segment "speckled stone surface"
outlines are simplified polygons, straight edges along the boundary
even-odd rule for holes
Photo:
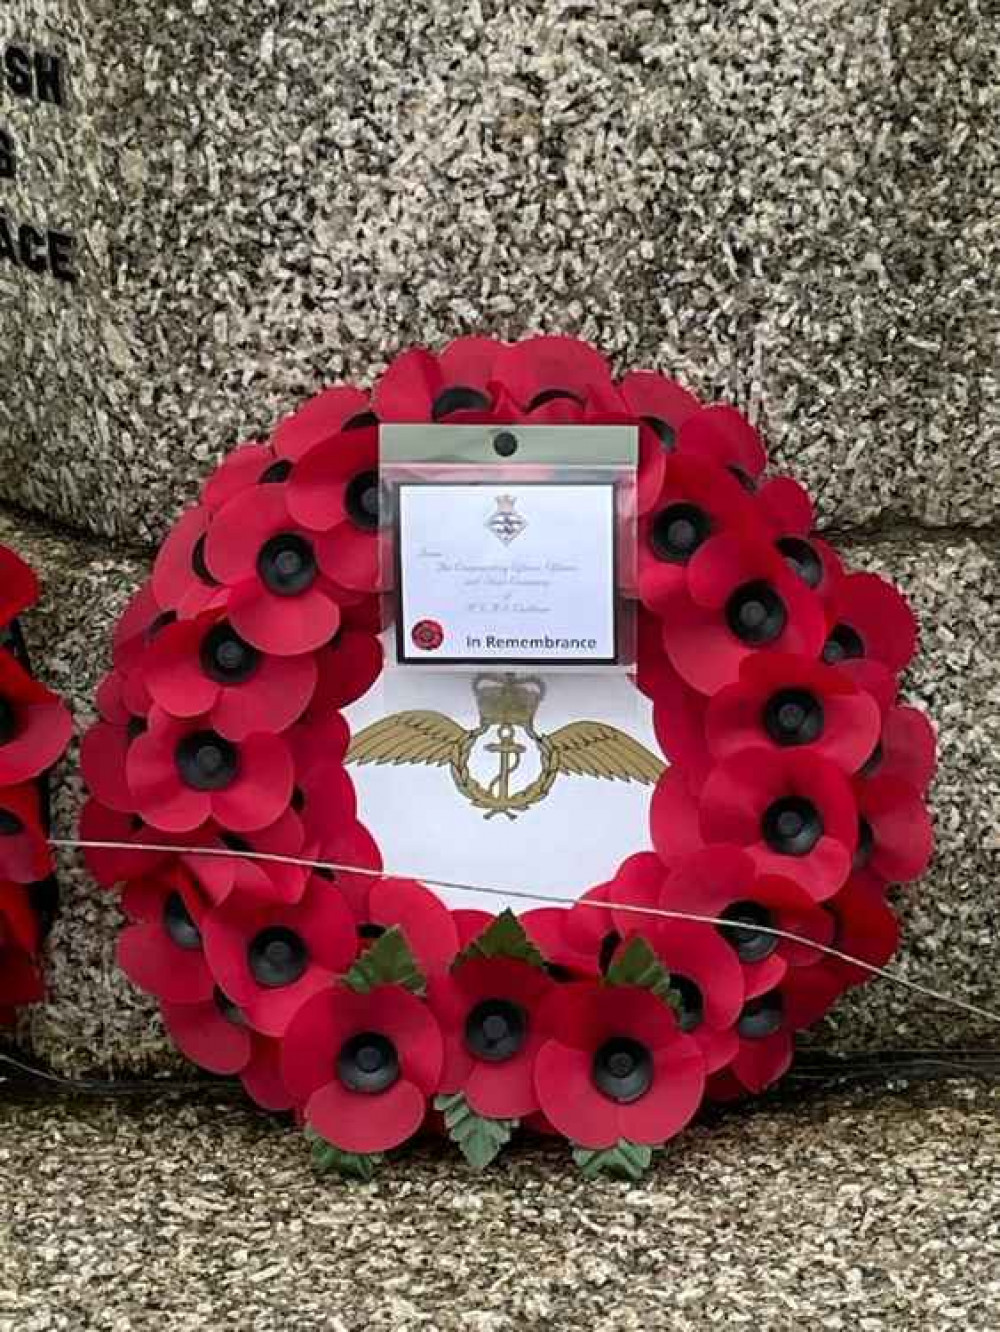
[[[939,839],[938,856],[925,880],[899,893],[906,934],[898,964],[902,975],[1000,1010],[1000,911],[996,891],[1000,857],[1000,548],[984,538],[902,534],[895,538],[843,545],[851,562],[892,575],[911,599],[923,621],[923,651],[907,685],[907,697],[925,707],[940,725],[941,769],[932,795]],[[26,1016],[21,1034],[25,1044],[59,1071],[74,1074],[174,1069],[180,1066],[161,1030],[153,1003],[134,990],[114,964],[114,941],[121,919],[113,896],[95,887],[75,852],[60,854],[63,909],[48,947],[51,1000]],[[104,542],[68,538],[10,513],[0,512],[0,540],[12,543],[41,570],[45,585],[42,606],[30,614],[26,625],[37,672],[70,699],[81,727],[93,718],[93,688],[108,659],[111,625],[149,565],[142,551],[113,550]],[[882,982],[847,997],[810,1040],[832,1050],[991,1043],[1000,1049],[1000,1029]],[[60,769],[54,789],[57,832],[71,836],[82,797],[75,749]]]
[[[79,234],[83,269],[77,289],[0,269],[6,335],[0,366],[0,489],[18,503],[109,535],[157,539],[212,457],[340,376],[366,381],[401,347],[476,329],[513,337],[541,329],[577,332],[600,343],[619,365],[656,365],[705,394],[733,398],[761,422],[778,459],[799,471],[835,525],[870,524],[884,515],[936,524],[990,523],[1000,490],[1000,428],[995,361],[1000,192],[1000,11],[987,0],[680,0],[668,5],[629,0],[191,0],[8,0],[0,14],[0,38],[60,46],[69,63],[72,106],[64,112],[0,97],[0,120],[15,134],[25,162],[16,183],[0,182],[0,208]]]
[[[995,1332],[1000,1301],[1000,1091],[952,1084],[918,1095],[844,1096],[726,1117],[683,1134],[641,1184],[583,1181],[559,1147],[518,1144],[488,1173],[473,1176],[439,1146],[409,1150],[363,1187],[313,1178],[300,1135],[231,1105],[162,1103],[135,1109],[43,1103],[0,1106],[0,1332],[287,1332],[534,1332],[747,1329],[843,1332]]]

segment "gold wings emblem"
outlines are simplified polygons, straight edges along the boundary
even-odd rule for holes
[[[371,724],[355,736],[346,755],[348,764],[401,764],[450,765],[457,789],[476,806],[487,810],[486,817],[502,813],[511,818],[546,797],[559,774],[650,784],[656,782],[665,767],[663,761],[631,736],[607,723],[584,720],[573,722],[547,735],[536,732],[530,724],[518,726],[506,719],[498,724],[496,743],[486,745],[486,752],[497,755],[499,769],[495,778],[485,787],[470,772],[470,760],[475,743],[491,728],[485,723],[467,731],[446,715],[435,711],[414,710],[401,712]],[[512,789],[510,780],[528,746],[517,741],[518,730],[540,750],[541,772],[532,783],[520,790]]]

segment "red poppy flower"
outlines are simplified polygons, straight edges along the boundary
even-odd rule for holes
[[[623,1139],[650,1145],[660,1145],[680,1131],[697,1112],[705,1085],[705,1063],[696,1041],[680,1033],[672,1010],[649,991],[631,987],[605,987],[590,981],[556,987],[539,1009],[538,1022],[547,1038],[535,1057],[535,1085],[541,1110],[553,1125],[573,1142],[590,1149],[607,1149]]]
[[[10,653],[0,650],[0,785],[14,785],[35,777],[53,765],[68,745],[72,732],[72,715],[56,694],[31,678]]]
[[[37,601],[39,593],[38,579],[32,569],[13,551],[6,546],[0,545],[0,625],[6,625]]]
[[[729,946],[741,965],[745,995],[749,999],[778,985],[792,967],[814,965],[822,957],[809,943],[828,944],[833,934],[833,921],[793,879],[759,875],[750,856],[732,846],[712,846],[680,862],[665,878],[656,903],[661,907],[719,919],[726,924],[705,927]],[[800,943],[770,934],[769,930],[781,930],[809,942]]]
[[[650,804],[650,829],[652,842],[657,854],[665,864],[670,864],[682,857],[701,849],[705,844],[700,822],[698,797],[680,767],[668,767],[660,777],[654,790]]]
[[[651,511],[640,520],[638,532],[638,591],[640,599],[654,612],[661,613],[669,608],[671,595],[686,591],[688,567],[694,556],[712,537],[750,520],[753,513],[753,500],[726,469],[709,459],[687,454],[673,454],[665,459],[662,486]]]
[[[150,584],[146,583],[129,601],[113,632],[113,661],[116,669],[123,677],[138,666],[149,644],[160,630],[177,618],[176,611],[163,609],[154,596]]]
[[[0,948],[24,955],[29,961],[37,951],[40,933],[38,917],[33,907],[28,890],[22,884],[0,881]],[[17,999],[0,995],[0,1004],[17,1004]],[[17,958],[11,960],[16,964]]]
[[[763,651],[819,656],[827,628],[822,601],[786,567],[778,555],[767,546],[731,532],[713,537],[698,549],[688,565],[686,588],[663,597],[663,643],[674,666],[687,683],[704,693],[712,694],[738,678],[740,666],[748,656]]]
[[[33,883],[45,878],[52,871],[52,857],[41,822],[39,792],[34,785],[18,785],[0,789],[0,877],[19,883]]]
[[[459,950],[463,949],[470,943],[477,938],[488,928],[495,918],[490,912],[474,908],[456,908],[451,911],[451,916],[457,932]]]
[[[700,795],[700,830],[706,843],[731,843],[746,849],[755,862],[759,873],[794,879],[817,902],[833,895],[846,881],[857,840],[857,806],[846,776],[828,760],[794,751],[755,749],[743,751],[720,763],[709,776]]]
[[[136,810],[136,801],[126,777],[126,760],[130,746],[145,727],[139,718],[128,724],[117,724],[101,721],[92,726],[83,736],[80,749],[80,766],[86,784],[95,798],[112,810],[131,813]]]
[[[15,1023],[18,1009],[42,1000],[45,996],[45,989],[39,965],[32,957],[14,946],[0,942],[0,1027],[9,1028]]]
[[[371,592],[382,586],[382,562],[380,546],[380,496],[378,442],[378,429],[372,428],[340,434],[305,455],[296,466],[287,486],[287,506],[292,518],[310,531],[323,534],[323,552],[339,583],[356,591]]]
[[[770,653],[748,658],[741,666],[739,682],[722,689],[710,702],[706,718],[707,743],[715,759],[723,759],[749,747],[783,748],[826,757],[849,773],[859,769],[870,756],[881,727],[879,704],[842,673],[806,658]]]
[[[263,653],[243,639],[226,619],[213,613],[167,626],[159,635],[144,659],[143,676],[151,697],[164,711],[177,718],[203,717],[209,728],[232,740],[241,741],[254,731],[282,731],[303,713],[315,689],[319,671],[312,655],[276,656]]]
[[[582,979],[595,978],[600,975],[598,952],[589,938],[583,946],[567,936],[566,925],[569,912],[564,907],[539,907],[520,913],[519,920],[529,937],[545,957],[549,973],[561,979]]]
[[[187,842],[190,834],[174,835],[149,826],[137,815],[111,809],[95,799],[89,799],[84,804],[80,815],[79,834],[82,841],[125,843],[127,850],[104,847],[84,847],[84,858],[91,873],[98,883],[106,887],[138,877],[155,874],[162,866],[173,859],[174,852],[149,851],[148,846]]]
[[[864,777],[891,777],[904,780],[922,794],[926,792],[936,769],[936,738],[933,726],[925,714],[914,708],[902,706],[892,706],[886,711],[879,740],[862,771]]]
[[[752,490],[767,464],[767,455],[758,432],[740,412],[728,403],[705,405],[683,422],[678,432],[675,446],[680,453],[691,452],[711,459],[734,474],[748,490]]]
[[[277,458],[295,462],[313,450],[349,429],[366,428],[374,424],[367,393],[351,386],[337,385],[308,399],[297,411],[280,422],[273,432],[273,448]]]
[[[475,1113],[492,1118],[521,1118],[540,1109],[533,1080],[535,1056],[544,1036],[536,1021],[537,1008],[555,984],[542,969],[508,958],[471,958],[446,975],[431,977],[427,999],[441,1026],[444,1040],[444,1064],[439,1089],[444,1094],[462,1093]]]
[[[875,660],[897,674],[909,663],[916,649],[917,631],[915,616],[905,600],[893,586],[875,574],[858,573],[845,576],[836,585],[830,598],[829,609],[831,627],[822,652],[823,658],[828,664],[837,665],[859,659]]]
[[[792,572],[823,597],[828,597],[843,575],[842,563],[831,545],[812,534],[813,507],[807,492],[795,481],[787,477],[775,477],[762,484],[757,493],[758,513],[773,533],[773,544]]]
[[[675,450],[678,432],[683,424],[698,413],[701,407],[698,399],[679,384],[655,372],[647,371],[634,371],[626,374],[618,387],[620,395],[628,411],[640,418],[642,429],[651,431],[656,437],[662,449],[669,452]]]
[[[886,885],[871,873],[863,871],[854,875],[837,895],[826,904],[836,924],[830,945],[874,967],[884,967],[898,949],[901,925],[886,899]],[[872,971],[835,958],[827,958],[824,964],[847,986],[856,986],[872,980]]]
[[[235,833],[256,830],[274,822],[288,805],[293,788],[293,765],[288,745],[281,736],[260,731],[237,743],[212,730],[203,718],[177,720],[157,710],[151,716],[149,729],[133,742],[126,757],[126,774],[139,814],[150,824],[174,833],[194,829],[211,817]]]
[[[318,677],[315,693],[316,709],[320,713],[341,710],[364,696],[379,677],[383,666],[383,648],[375,633],[352,629],[342,626],[330,643],[319,649],[315,655]]]
[[[45,996],[41,973],[35,957],[39,939],[39,922],[28,892],[22,885],[8,882],[0,884],[0,1026],[12,1025],[18,1008],[41,1000]]]
[[[332,637],[340,624],[339,589],[331,577],[337,568],[326,537],[302,528],[289,516],[284,485],[269,485],[239,494],[219,511],[207,534],[204,561],[213,577],[230,589],[226,613],[235,630],[257,648],[282,655],[293,655],[318,648]]]
[[[273,824],[254,832],[237,835],[208,824],[185,839],[191,844],[205,847],[205,852],[190,852],[179,857],[195,878],[203,894],[212,905],[219,905],[235,892],[263,901],[287,903],[300,901],[309,875],[304,867],[275,860],[259,860],[252,858],[255,853],[303,858],[304,832],[302,822],[292,809],[287,809]],[[223,850],[231,852],[225,855],[211,853]]]
[[[262,1108],[273,1111],[288,1110],[294,1101],[280,1077],[280,1043],[251,1030],[241,1010],[216,986],[211,999],[195,1004],[160,1003],[165,1026],[178,1048],[198,1066],[221,1075],[239,1075],[249,1095]]]
[[[182,514],[158,552],[154,563],[151,584],[153,595],[158,605],[170,608],[183,617],[195,616],[210,607],[224,603],[228,593],[213,576],[205,562],[205,548],[213,511],[206,507],[195,507]]]
[[[119,936],[117,954],[119,964],[137,987],[163,1000],[184,1004],[200,1003],[212,997],[214,982],[205,956],[202,932],[206,910],[189,876],[181,870],[163,870],[157,877],[132,879],[123,896],[123,908],[133,922]]]
[[[354,913],[362,939],[371,939],[391,928],[398,926],[425,974],[429,976],[443,972],[451,965],[459,946],[457,930],[451,912],[432,891],[416,881],[396,878],[374,878],[357,876],[352,884],[347,875],[338,878]]]
[[[213,511],[218,510],[238,494],[261,482],[277,459],[269,444],[251,440],[234,448],[220,463],[208,478],[202,488],[201,497],[202,505]]]
[[[606,400],[618,397],[607,360],[593,346],[579,339],[558,335],[541,335],[514,343],[500,345],[494,367],[494,377],[526,414],[531,414],[544,404],[544,399],[565,396],[584,404],[596,394]]]
[[[263,903],[235,894],[206,914],[202,925],[206,952],[215,979],[228,998],[242,1009],[251,1027],[267,1035],[280,1036],[301,1004],[351,965],[357,950],[354,923],[346,903],[336,888],[318,875],[312,876],[299,903]]]
[[[900,883],[918,878],[926,869],[933,851],[933,826],[928,808],[917,790],[908,782],[896,777],[879,775],[870,779],[859,779],[853,784],[859,810],[859,829],[854,865],[855,870],[868,868],[887,882]]]
[[[711,925],[666,918],[655,913],[664,909],[709,915],[717,913],[686,902],[676,901],[665,892],[670,878],[663,863],[653,853],[639,853],[625,860],[612,880],[598,891],[608,906],[607,916],[599,928],[613,931],[600,942],[606,951],[609,940],[620,939],[619,947],[625,947],[632,936],[643,936],[664,963],[681,1001],[680,1028],[698,1042],[710,1073],[730,1061],[737,1047],[733,1026],[747,991],[742,965],[728,940]],[[569,911],[568,933],[582,945],[577,918],[583,919],[578,906]]]
[[[454,340],[437,356],[423,348],[415,348],[396,357],[380,378],[374,392],[374,404],[380,419],[389,422],[457,421],[481,420],[491,414],[495,404],[494,368],[503,343],[484,337],[466,337]]]
[[[400,986],[385,985],[361,995],[340,984],[326,988],[304,1004],[290,1023],[282,1047],[282,1078],[299,1105],[304,1107],[304,1120],[321,1136],[344,1151],[364,1154],[388,1151],[416,1133],[424,1121],[428,1100],[438,1086],[443,1060],[442,1037],[435,1018],[424,1002]]]

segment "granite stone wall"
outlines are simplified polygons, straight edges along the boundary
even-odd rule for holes
[[[982,0],[510,0],[131,0],[9,0],[0,13],[0,470],[0,533],[39,562],[47,597],[30,624],[39,671],[71,696],[85,724],[110,627],[160,539],[214,458],[321,386],[345,377],[367,382],[399,348],[478,329],[512,337],[543,329],[577,332],[604,346],[618,364],[671,370],[702,395],[733,399],[761,425],[777,462],[805,480],[851,557],[898,580],[923,616],[923,652],[907,688],[941,726],[941,771],[934,793],[940,851],[930,876],[905,894],[904,973],[1000,1007],[1000,920],[994,887],[1000,854],[1000,556],[994,516],[1000,485],[997,361],[1000,254],[1000,10]],[[51,941],[52,1002],[25,1020],[24,1039],[64,1071],[167,1066],[171,1058],[152,1009],[113,966],[117,909],[69,855],[63,865],[65,909]],[[981,1025],[906,992],[875,985],[841,1006],[816,1038],[836,1048],[975,1040]],[[74,756],[63,766],[55,803],[60,829],[70,832],[80,799]]]

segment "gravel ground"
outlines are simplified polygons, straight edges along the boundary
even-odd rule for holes
[[[955,1082],[908,1092],[852,1093],[731,1113],[682,1137],[642,1185],[583,1182],[554,1145],[524,1145],[484,1177],[471,1175],[449,1153],[427,1146],[387,1165],[376,1182],[361,1187],[312,1178],[300,1136],[231,1102],[74,1105],[64,1101],[0,1104],[0,1329],[4,1332],[156,1329],[269,1332],[373,1332],[377,1329],[476,1332],[725,1328],[786,1329],[995,1329],[1000,1321],[1000,1089]]]

